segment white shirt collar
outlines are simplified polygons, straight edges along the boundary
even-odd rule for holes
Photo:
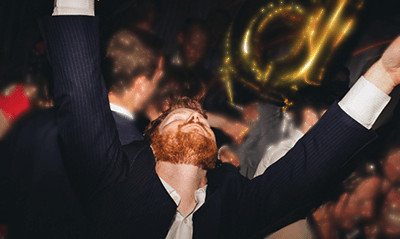
[[[291,133],[290,137],[291,137],[292,140],[296,142],[301,139],[304,135],[305,134],[298,129],[294,129]]]
[[[118,114],[123,117],[131,121],[133,121],[135,119],[135,115],[131,113],[125,108],[121,106],[111,103],[110,104],[110,109]]]
[[[166,239],[185,239],[193,237],[193,216],[196,211],[205,203],[206,196],[206,192],[207,184],[205,186],[195,191],[195,197],[196,203],[195,207],[192,212],[185,216],[177,209],[173,220],[168,233]],[[173,188],[160,177],[159,177],[164,187],[178,207],[181,200],[181,198],[174,188]]]
[[[178,206],[181,200],[181,199],[180,195],[176,192],[176,190],[160,177],[159,177],[164,187],[176,204]],[[199,206],[199,207],[203,204],[204,204],[206,196],[206,191],[207,185],[204,186],[200,188],[195,191],[195,198],[196,202]]]

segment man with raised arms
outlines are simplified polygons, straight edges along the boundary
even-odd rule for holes
[[[376,137],[370,128],[390,99],[388,95],[400,81],[400,38],[396,39],[377,63],[373,65],[338,104],[332,105],[316,125],[280,160],[267,169],[265,173],[251,180],[242,177],[234,167],[227,164],[217,165],[215,137],[198,103],[189,99],[183,99],[177,102],[157,120],[152,123],[147,132],[152,145],[145,142],[135,142],[122,150],[117,135],[117,131],[113,122],[99,65],[97,20],[94,16],[93,5],[86,0],[72,2],[57,0],[54,15],[93,15],[89,16],[56,16],[42,20],[41,25],[54,75],[55,84],[55,100],[58,106],[58,126],[66,165],[73,184],[82,199],[91,223],[89,236],[95,238],[250,238],[263,236],[305,216],[312,208],[319,205],[329,185],[340,182],[342,178],[341,171],[347,167],[351,157]]]

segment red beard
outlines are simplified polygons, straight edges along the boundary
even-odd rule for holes
[[[168,162],[175,164],[188,164],[197,166],[203,169],[211,169],[215,167],[217,160],[217,147],[214,141],[198,133],[188,133],[179,131],[175,133],[165,133],[161,136],[157,129],[152,139],[152,147],[156,160]]]

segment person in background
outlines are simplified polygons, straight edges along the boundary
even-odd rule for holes
[[[363,176],[355,173],[343,182],[345,190],[335,202],[327,202],[313,213],[313,217],[316,226],[315,231],[317,238],[327,239],[346,238],[365,238],[361,235],[366,235],[364,231],[364,226],[367,227],[371,226],[371,223],[379,217],[379,204],[382,193],[383,185],[383,180],[381,176],[375,172]],[[374,164],[366,164],[368,167]]]
[[[28,84],[12,84],[4,89],[0,94],[0,139],[3,137],[12,125],[14,121],[18,120],[21,116],[28,112],[32,106],[32,100],[34,99],[37,89],[36,85]]]
[[[383,201],[383,205],[381,211],[381,222],[378,224],[380,229],[379,232],[387,238],[396,238],[400,237],[400,171],[400,141],[397,134],[397,140],[392,146],[383,161],[383,170],[386,181],[385,181],[389,189],[386,190],[386,194]]]
[[[218,8],[211,11],[207,16],[206,21],[209,27],[209,50],[205,60],[205,67],[210,71],[213,76],[219,75],[219,71],[222,63],[223,55],[225,47],[224,43],[225,38],[231,23],[231,16],[229,12],[222,8]]]
[[[221,158],[224,162],[233,161],[239,161],[240,167],[240,173],[247,178],[252,179],[261,159],[265,153],[265,149],[271,145],[278,142],[290,132],[292,128],[292,121],[287,113],[283,111],[281,107],[271,103],[267,102],[256,101],[247,105],[243,110],[241,115],[242,121],[238,121],[245,127],[235,127],[237,140],[230,144],[222,146],[219,152]]]
[[[399,174],[400,168],[399,145],[398,136],[392,132],[386,132],[380,131],[381,140],[369,147],[360,155],[363,160],[356,171],[354,172],[343,182],[342,189],[336,199],[325,203],[312,214],[314,228],[317,238],[326,239],[349,238],[366,238],[370,239],[383,238],[396,238],[400,235],[399,226],[399,220],[400,210],[398,210],[400,203],[400,195],[398,190],[400,183]]]
[[[261,175],[274,163],[284,156],[296,143],[302,136],[312,128],[322,116],[323,114],[333,102],[333,98],[326,89],[320,87],[308,86],[297,92],[293,102],[293,106],[288,109],[288,113],[293,120],[295,127],[290,129],[288,137],[283,139],[276,144],[269,146],[266,150],[261,160],[255,173],[254,177]],[[267,237],[271,239],[278,238],[288,238],[295,237],[299,239],[302,238],[311,238],[313,234],[312,231],[308,225],[307,220],[303,219],[283,228]]]
[[[333,102],[334,98],[330,96],[329,91],[324,88],[312,86],[307,86],[297,92],[292,106],[288,109],[288,113],[293,120],[294,124],[294,127],[290,129],[289,136],[276,144],[269,146],[266,150],[258,166],[254,176],[255,177],[263,174],[265,170],[282,157],[295,145],[298,140],[316,124],[323,114]]]
[[[177,66],[182,66],[192,68],[197,68],[204,69],[204,60],[206,56],[208,50],[209,38],[209,32],[207,24],[202,20],[194,18],[190,18],[185,21],[180,31],[177,35],[177,42],[179,47],[177,51],[172,55],[169,64]]]
[[[29,68],[27,69],[15,66],[16,67],[7,67],[3,69],[4,73],[3,78],[8,80],[8,84],[5,84],[0,90],[0,140],[13,125],[20,119],[33,110],[51,107],[53,106],[51,94],[48,84],[51,78],[49,65],[42,49],[44,46],[43,42],[38,42],[32,49],[29,56]]]
[[[182,85],[191,80],[191,84],[195,91],[201,88],[201,102],[203,107],[208,113],[212,113],[215,117],[209,117],[213,126],[217,126],[215,132],[217,140],[217,145],[220,146],[232,142],[232,137],[234,142],[236,142],[236,138],[241,142],[238,136],[238,130],[243,130],[243,124],[237,124],[239,128],[228,128],[228,124],[222,124],[225,122],[231,121],[230,118],[238,112],[229,104],[225,87],[215,73],[215,68],[218,68],[218,62],[212,62],[216,64],[210,67],[210,61],[214,61],[213,57],[218,53],[214,51],[210,53],[210,37],[213,37],[210,32],[210,27],[207,22],[196,18],[189,18],[184,23],[180,31],[177,35],[178,50],[169,58],[169,64],[180,68],[185,72],[187,80],[183,80]],[[225,21],[229,21],[222,12],[216,11],[214,16],[217,20],[219,16]],[[229,23],[223,22],[219,22],[223,25]],[[229,126],[235,125],[231,123]]]
[[[10,238],[79,238],[86,238],[87,219],[79,198],[71,185],[70,179],[66,172],[59,141],[59,130],[56,118],[56,107],[52,107],[33,112],[25,117],[8,133],[0,144],[1,155],[0,160],[0,224],[7,225]],[[112,119],[118,130],[118,140],[123,146],[144,138],[136,127],[134,120],[135,114],[144,108],[156,89],[163,70],[163,61],[156,49],[143,38],[129,30],[120,30],[111,39],[107,48],[107,54],[103,65],[109,90],[107,106],[112,111]]]
[[[119,137],[122,144],[125,145],[137,140],[143,140],[142,133],[138,128],[135,122],[135,115],[144,110],[156,89],[163,72],[163,59],[160,54],[158,47],[152,45],[153,36],[125,28],[116,32],[111,38],[107,46],[106,55],[103,65],[103,69],[109,90],[108,96],[111,110],[119,132]]]

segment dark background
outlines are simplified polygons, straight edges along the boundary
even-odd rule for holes
[[[1,0],[0,5],[0,89],[11,82],[17,81],[24,77],[31,66],[32,48],[41,41],[40,34],[37,25],[37,18],[51,14],[53,6],[53,0],[29,0],[11,1]],[[251,11],[269,1],[220,0],[160,0],[162,9],[161,19],[156,28],[156,33],[164,42],[164,50],[166,54],[171,53],[175,48],[175,36],[183,21],[189,17],[199,17],[204,19],[211,10],[218,8],[222,8],[228,11],[233,19],[238,16],[235,25],[244,20],[239,17],[249,14],[242,11]],[[354,33],[355,37],[348,41],[341,57],[351,64],[352,53],[364,47],[398,35],[400,23],[400,1],[393,0],[389,1],[366,0],[366,4],[360,16],[357,29]],[[101,16],[103,26],[107,26],[112,20],[126,9],[135,5],[135,0],[101,0],[96,2],[96,15]],[[306,0],[297,0],[302,4],[307,4]],[[364,60],[366,55],[362,55]]]

